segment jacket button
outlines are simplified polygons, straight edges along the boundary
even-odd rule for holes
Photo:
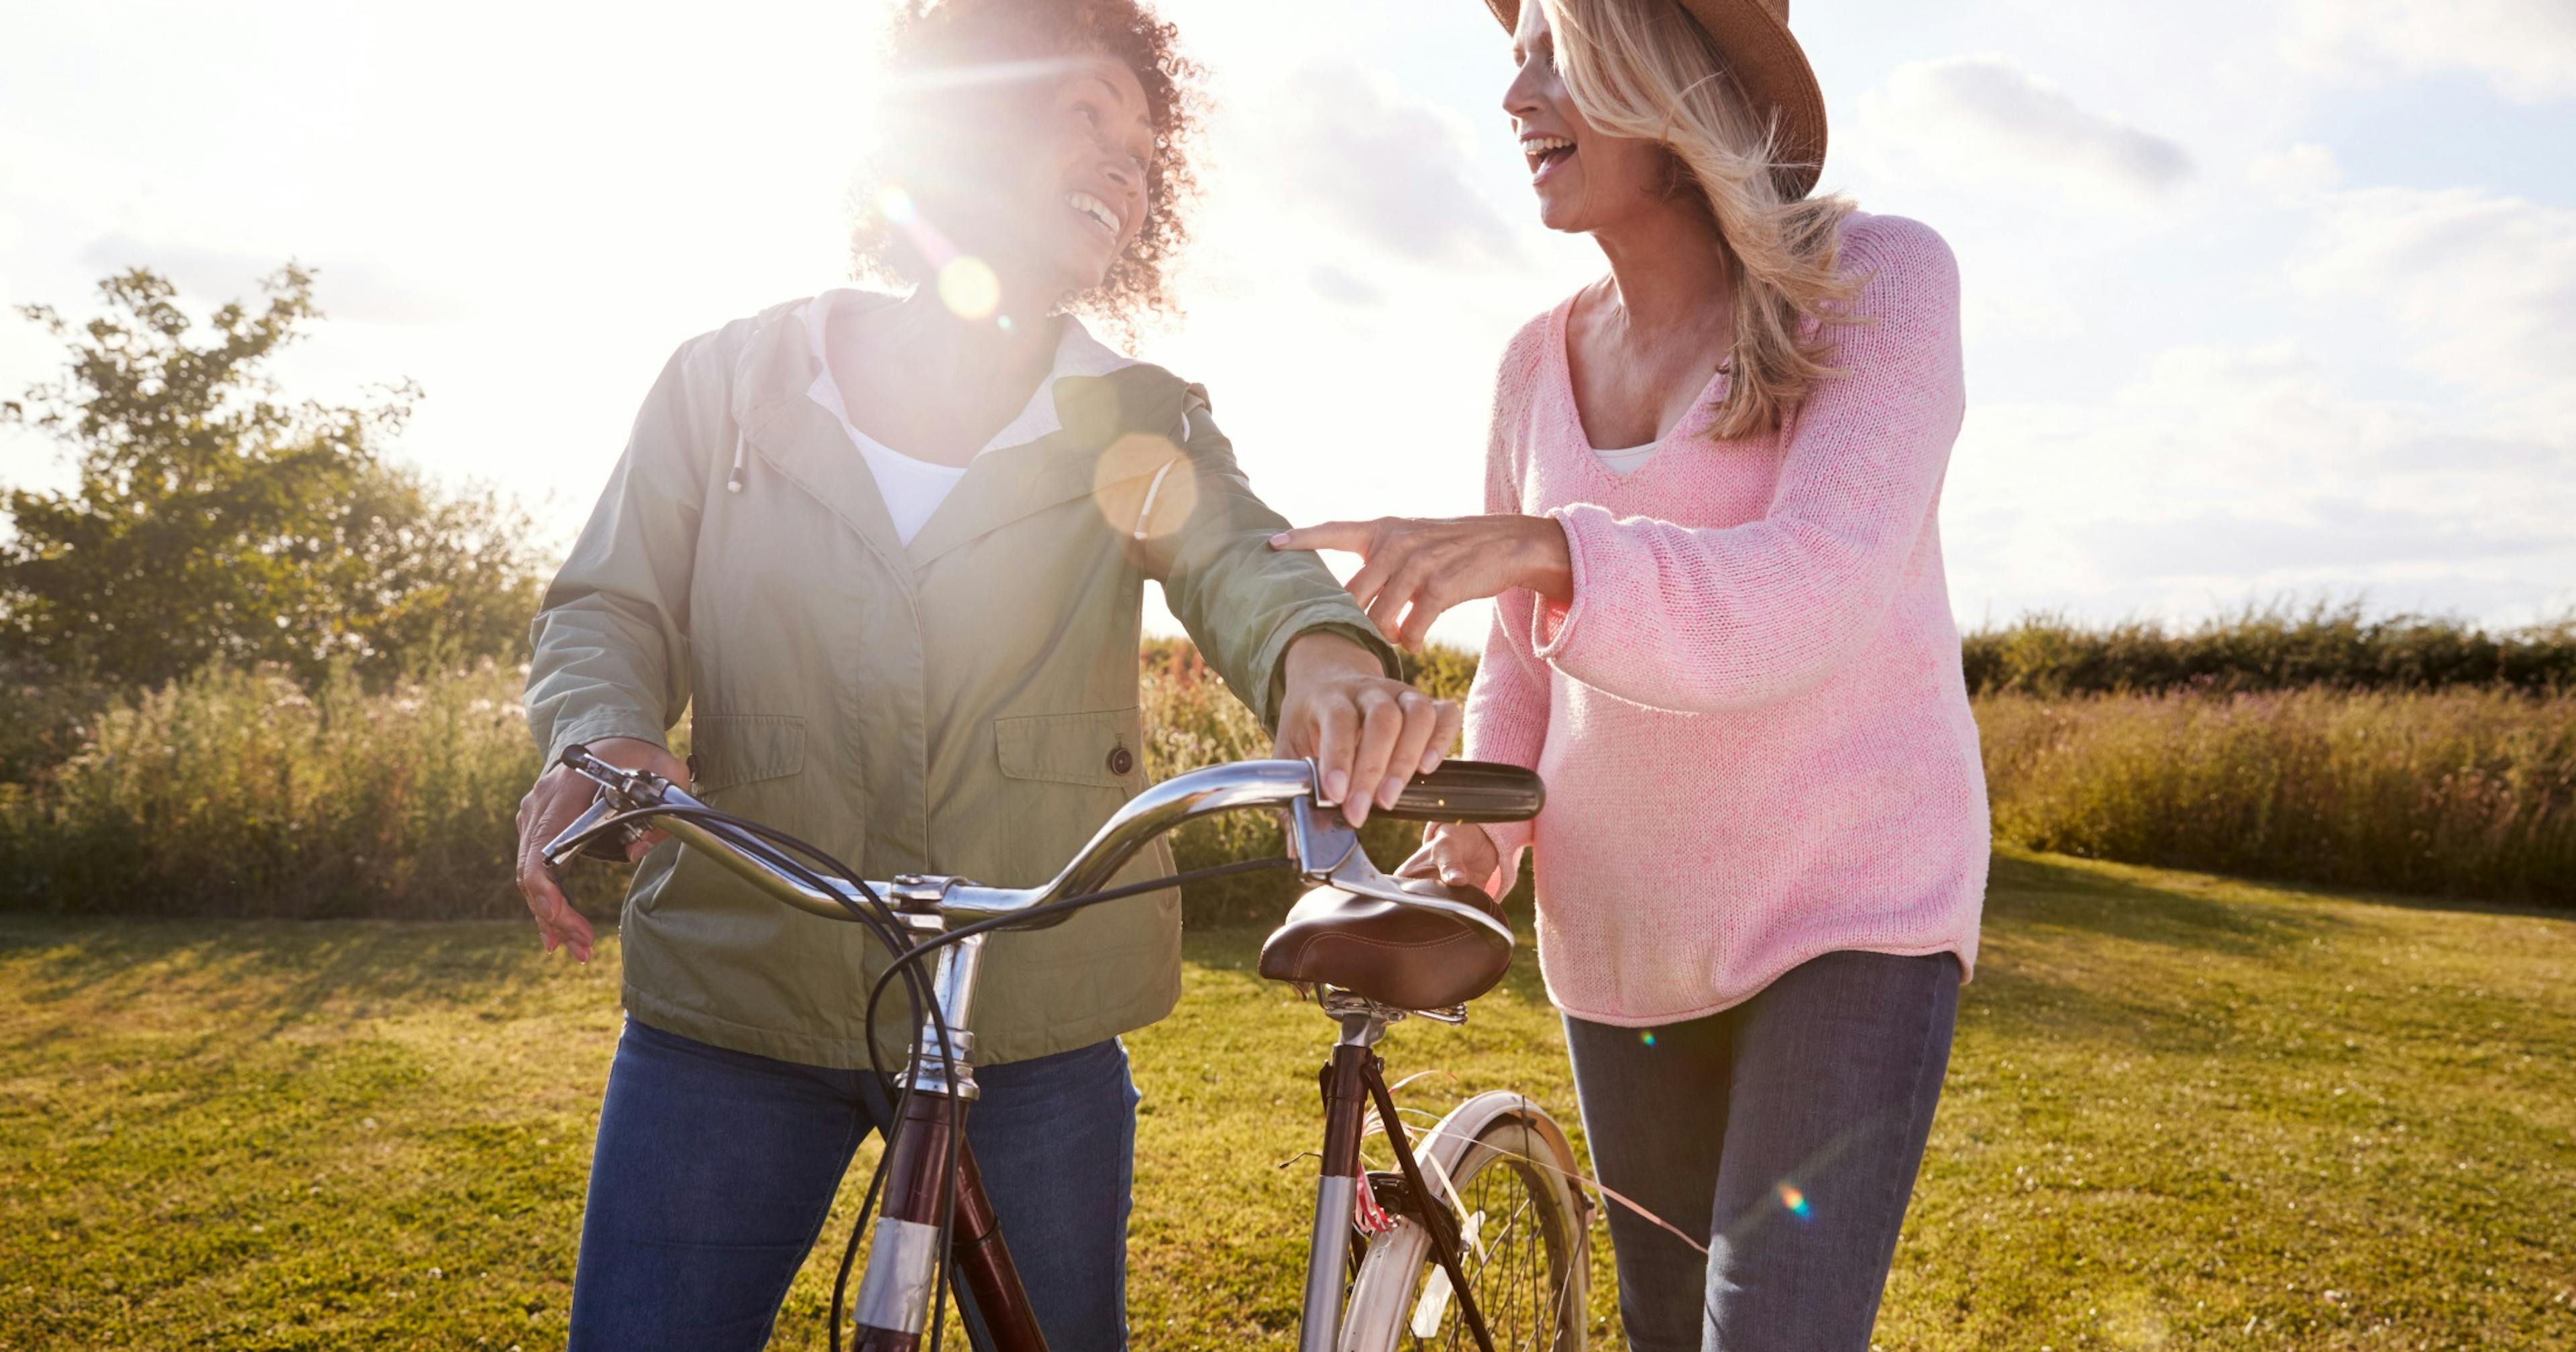
[[[1135,759],[1130,750],[1122,745],[1113,749],[1108,755],[1106,763],[1108,769],[1113,775],[1124,777],[1134,769]]]

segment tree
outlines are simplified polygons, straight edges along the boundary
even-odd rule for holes
[[[139,267],[100,282],[109,312],[76,327],[45,305],[20,308],[71,349],[65,375],[0,406],[0,419],[48,432],[72,450],[79,474],[69,492],[0,491],[15,537],[0,542],[0,653],[128,681],[157,683],[212,661],[284,663],[311,677],[338,660],[378,676],[431,660],[510,655],[521,646],[538,587],[525,512],[486,494],[443,495],[418,470],[387,461],[382,451],[403,429],[419,390],[407,381],[380,390],[381,402],[365,408],[282,402],[266,363],[322,314],[313,306],[311,273],[291,263],[263,282],[264,310],[228,302],[209,317],[210,340],[198,344],[170,281]]]

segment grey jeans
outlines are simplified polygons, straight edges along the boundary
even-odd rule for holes
[[[1796,967],[1741,1005],[1698,1019],[1646,1029],[1565,1020],[1588,1144],[1600,1181],[1692,1236],[1707,1236],[1709,1256],[1615,1202],[1608,1209],[1625,1330],[1634,1352],[1865,1352],[1946,1071],[1961,979],[1956,958],[1835,951]]]

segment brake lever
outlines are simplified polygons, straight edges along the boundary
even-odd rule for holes
[[[559,868],[570,858],[577,855],[617,862],[626,862],[626,848],[643,835],[642,823],[629,822],[614,830],[583,840],[600,822],[622,810],[610,799],[610,791],[603,787],[595,797],[592,805],[541,849],[541,858],[551,868]]]
[[[1350,826],[1337,807],[1319,804],[1320,793],[1309,793],[1294,799],[1287,808],[1290,842],[1301,877],[1309,886],[1328,886],[1356,895],[1407,906],[1443,912],[1511,938],[1508,927],[1487,912],[1447,898],[1406,888],[1400,880],[1381,871],[1362,847],[1357,830]]]
[[[627,769],[602,760],[578,742],[567,746],[559,758],[560,764],[600,786],[590,807],[544,846],[540,855],[550,868],[558,868],[574,854],[616,862],[627,862],[627,850],[648,829],[641,823],[627,823],[616,830],[587,840],[579,839],[611,815],[662,803],[670,782],[648,771]]]
[[[1326,883],[1355,856],[1366,862],[1356,830],[1350,826],[1337,807],[1319,803],[1320,793],[1307,793],[1292,799],[1288,809],[1291,842],[1301,876],[1310,884]]]
[[[613,791],[629,801],[619,810],[660,803],[664,790],[671,786],[669,781],[648,771],[617,766],[591,753],[584,744],[574,743],[567,746],[559,757],[559,763],[608,790]]]

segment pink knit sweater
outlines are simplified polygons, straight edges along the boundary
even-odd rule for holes
[[[1842,266],[1864,279],[1856,326],[1832,328],[1842,375],[1819,384],[1779,432],[1719,443],[1705,437],[1720,384],[1631,476],[1611,477],[1589,446],[1574,403],[1566,355],[1567,301],[1528,325],[1509,344],[1499,376],[1489,452],[1487,510],[1550,515],[1563,524],[1573,560],[1573,604],[1543,603],[1526,589],[1504,593],[1466,712],[1466,755],[1534,766],[1549,785],[1549,806],[1533,824],[1491,828],[1512,877],[1522,848],[1534,845],[1541,968],[1554,1001],[1581,1018],[1632,1027],[1689,1019],[1745,1001],[1795,965],[1833,950],[1952,954],[1972,968],[1988,863],[1987,801],[1939,548],[1935,508],[1963,404],[1956,261],[1933,230],[1904,218],[1853,215],[1845,229]]]

